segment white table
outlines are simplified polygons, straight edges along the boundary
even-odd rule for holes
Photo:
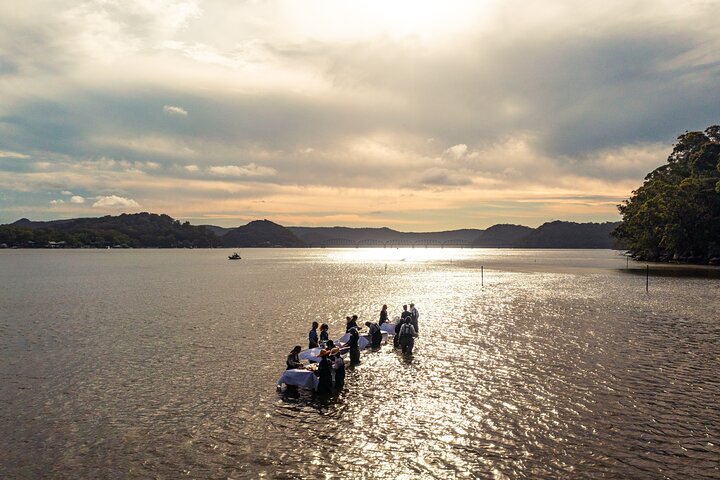
[[[381,330],[389,335],[394,336],[395,334],[395,330],[396,324],[394,323],[390,323],[386,322],[381,325],[380,326]]]
[[[300,352],[298,356],[300,360],[306,360],[310,362],[319,363],[320,359],[318,356],[322,348],[317,347],[311,349],[305,350]]]
[[[360,350],[367,348],[371,345],[371,334],[363,334],[359,336],[358,345]],[[336,343],[339,342],[345,345],[348,341],[351,334],[347,333],[341,337]],[[388,332],[382,331],[382,338],[381,343],[387,343],[388,336]]]
[[[295,369],[285,370],[278,381],[278,386],[284,384],[289,386],[291,385],[307,389],[316,390],[319,382],[318,378],[314,372],[303,368],[304,369]]]
[[[365,335],[360,335],[358,341],[358,348],[361,350],[365,348],[369,345],[370,342],[368,338],[367,339]],[[350,337],[350,333],[345,333],[343,336],[338,339],[336,343],[338,342],[343,344],[347,344],[347,341],[348,343]]]

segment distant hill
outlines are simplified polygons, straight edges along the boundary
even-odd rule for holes
[[[579,223],[559,221],[553,221],[542,225],[532,231],[526,236],[520,239],[518,246],[534,248],[614,248],[617,241],[611,234],[621,222],[589,223]]]
[[[474,240],[473,245],[481,247],[515,247],[519,245],[523,238],[531,234],[535,230],[525,226],[506,224],[499,224],[488,228],[484,231]]]
[[[64,225],[71,224],[80,219],[69,219],[49,221],[32,221],[26,218],[23,218],[6,226],[34,229],[45,228],[52,228],[61,227]]]
[[[203,227],[218,237],[222,237],[223,236],[234,229],[235,228],[229,227],[231,228],[211,225],[201,225],[199,226]]]
[[[422,245],[442,245],[443,243],[470,244],[483,230],[470,229],[436,232],[401,232],[384,227],[380,228],[354,228],[337,226],[335,227],[287,227],[308,245],[330,245],[334,246],[351,245],[377,245],[388,244],[409,245],[413,244]]]
[[[111,247],[151,247],[166,248],[189,247],[211,247],[215,239],[214,234],[202,227],[192,226],[187,222],[181,223],[166,215],[153,214],[144,212],[136,214],[122,214],[118,216],[107,216],[96,218],[83,218],[45,222],[33,222],[25,218],[8,225],[0,225],[0,244],[21,247],[94,247],[98,248]]]
[[[140,213],[94,218],[84,218],[38,222],[24,218],[7,225],[0,225],[0,247],[119,247],[227,247],[231,248],[250,247],[311,247],[412,246],[424,247],[463,246],[496,248],[616,248],[616,241],[610,234],[620,222],[580,223],[557,221],[546,223],[535,229],[526,226],[503,224],[492,226],[485,230],[467,229],[437,232],[401,232],[387,228],[313,227],[285,227],[268,220],[257,220],[235,228],[228,228],[209,225],[193,226],[187,222],[181,223],[166,215]]]
[[[619,223],[580,223],[555,221],[544,224],[536,229],[525,226],[505,224],[494,225],[485,230],[469,229],[439,232],[416,233],[412,232],[400,232],[387,228],[312,227],[287,227],[309,246],[375,246],[379,245],[456,246],[462,245],[492,248],[613,248],[617,241],[609,235]]]
[[[250,222],[246,225],[233,229],[220,238],[224,246],[229,247],[302,247],[306,244],[301,240],[289,229],[268,220],[258,220]]]

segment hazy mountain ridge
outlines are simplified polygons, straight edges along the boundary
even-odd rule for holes
[[[356,243],[360,242],[371,243],[399,242],[416,243],[426,242],[431,243],[454,242],[459,243],[466,242],[471,243],[483,231],[478,229],[469,229],[435,232],[400,232],[386,227],[378,228],[357,228],[337,226],[333,227],[287,227],[306,243],[311,245],[326,244],[341,244],[345,242]]]
[[[536,248],[617,248],[617,241],[611,234],[621,222],[589,223],[581,223],[557,221],[552,221],[544,224],[533,230],[519,240],[517,246],[521,247]]]
[[[256,220],[235,228],[220,227],[209,225],[195,226],[177,221],[166,215],[140,213],[94,218],[82,218],[42,222],[34,222],[24,218],[11,224],[0,226],[0,243],[10,247],[43,247],[47,246],[100,247],[120,245],[134,247],[298,247],[327,246],[460,246],[496,248],[616,248],[616,240],[609,235],[620,222],[582,223],[555,221],[546,223],[537,228],[505,224],[495,225],[486,229],[464,229],[436,232],[401,232],[388,228],[316,227],[285,227],[268,220]]]
[[[530,227],[507,224],[499,224],[488,228],[484,231],[474,240],[473,245],[480,247],[515,247],[519,245],[523,238],[531,234],[535,230]]]

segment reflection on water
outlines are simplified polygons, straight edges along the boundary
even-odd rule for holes
[[[244,250],[242,262],[227,262],[225,251],[0,251],[0,379],[0,478],[260,478],[364,477],[369,478],[719,478],[720,438],[720,359],[720,294],[717,279],[654,277],[648,294],[642,277],[622,274],[626,259],[610,251],[426,249],[325,249],[317,250]],[[360,366],[348,368],[345,391],[323,399],[306,392],[278,394],[274,388],[290,347],[304,342],[311,320],[330,323],[332,337],[342,332],[345,314],[358,313],[362,321],[376,318],[382,303],[388,303],[393,317],[411,300],[420,308],[421,335],[410,360],[387,347],[363,355]]]

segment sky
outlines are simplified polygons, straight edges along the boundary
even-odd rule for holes
[[[288,226],[385,226],[404,231],[436,231],[508,223],[535,226],[554,220],[596,222],[620,220],[616,206],[642,184],[645,175],[665,162],[678,135],[720,123],[720,32],[716,20],[720,0],[493,1],[191,0],[34,0],[0,3],[0,225],[22,218],[45,220],[149,211],[200,224],[238,226],[263,217]]]

